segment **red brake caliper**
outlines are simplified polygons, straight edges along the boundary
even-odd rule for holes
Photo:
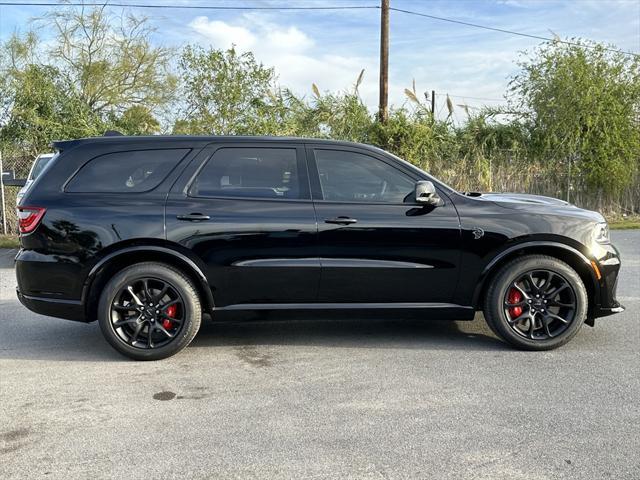
[[[522,301],[523,297],[522,293],[516,288],[512,287],[508,293],[507,300],[509,304],[513,304],[518,303]],[[523,310],[522,306],[516,306],[514,307],[510,307],[508,311],[511,318],[514,319],[518,317],[522,314]]]
[[[167,316],[172,317],[170,318],[175,318],[175,317],[177,313],[177,305],[174,304],[167,307],[166,312]],[[162,323],[163,327],[168,330],[168,329],[172,328],[173,323],[172,321],[168,319],[164,319]]]

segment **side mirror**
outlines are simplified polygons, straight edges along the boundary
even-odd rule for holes
[[[415,186],[415,201],[421,204],[430,205],[436,207],[444,205],[443,201],[438,195],[436,191],[435,187],[431,181],[418,181]]]

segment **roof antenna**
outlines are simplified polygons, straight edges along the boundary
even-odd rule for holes
[[[103,136],[105,137],[116,136],[122,136],[124,135],[120,132],[116,130],[106,130]]]

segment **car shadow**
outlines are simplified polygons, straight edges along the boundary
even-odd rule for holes
[[[496,350],[509,349],[506,345],[495,337],[481,317],[473,321],[421,320],[413,318],[379,318],[363,317],[359,318],[334,316],[330,318],[293,318],[279,319],[277,315],[254,315],[248,314],[243,318],[212,322],[204,321],[199,333],[188,348],[205,348],[225,346],[321,346],[333,348],[384,348],[446,350],[456,349],[471,350]]]
[[[216,322],[205,316],[200,331],[187,350],[211,349],[209,355],[215,355],[215,347],[264,346],[321,346],[333,348],[380,348],[446,350],[454,349],[495,351],[509,349],[489,331],[481,318],[471,322],[463,321],[427,321],[412,319],[385,319],[365,317],[361,318],[319,317],[301,319],[297,317],[283,319],[277,315],[236,314],[231,318],[216,316]],[[0,322],[0,359],[13,359],[59,361],[91,361],[102,362],[127,361],[124,357],[113,350],[104,339],[96,322],[87,324],[51,318],[25,312],[9,321]]]

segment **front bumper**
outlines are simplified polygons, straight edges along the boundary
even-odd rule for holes
[[[591,318],[595,318],[607,316],[622,312],[626,309],[616,298],[616,294],[619,274],[621,263],[619,251],[612,245],[598,245],[593,251],[597,267],[600,273],[600,278],[597,283],[598,291],[596,297],[596,301],[592,311]]]
[[[607,307],[603,308],[598,306],[595,312],[594,317],[601,317],[613,315],[615,314],[624,312],[626,308],[623,305],[619,304],[617,306],[613,307]]]

